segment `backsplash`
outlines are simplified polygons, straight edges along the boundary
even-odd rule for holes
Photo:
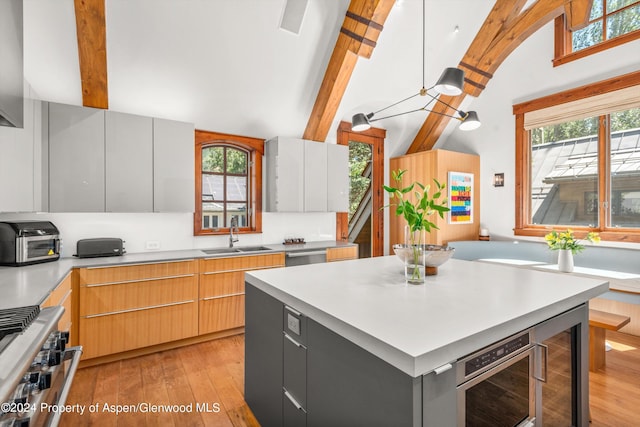
[[[0,221],[15,220],[48,220],[54,223],[60,231],[62,242],[61,257],[70,257],[75,254],[76,242],[80,239],[102,237],[118,237],[124,240],[127,253],[221,247],[228,246],[228,236],[193,236],[193,213],[0,213]],[[328,240],[335,240],[335,213],[262,213],[263,232],[259,234],[240,234],[237,246],[282,243],[285,239],[293,237],[303,238],[306,242]]]

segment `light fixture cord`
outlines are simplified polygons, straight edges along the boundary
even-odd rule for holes
[[[422,9],[422,89],[425,89],[425,80],[426,64],[425,66],[426,61],[425,57],[426,41],[425,43],[426,35],[425,24],[426,16],[425,18],[426,10],[426,5],[425,7],[426,0],[423,0]]]

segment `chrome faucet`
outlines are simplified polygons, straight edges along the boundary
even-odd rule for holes
[[[229,247],[232,248],[234,243],[239,241],[237,234],[239,234],[238,222],[237,217],[231,217],[229,230],[230,231],[229,242]],[[234,230],[235,229],[236,234],[234,237]]]

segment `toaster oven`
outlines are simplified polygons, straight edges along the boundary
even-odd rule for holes
[[[12,222],[6,221],[0,223],[0,265],[9,266],[19,266],[52,261],[59,259],[61,246],[60,243],[59,232],[55,225],[48,221],[16,221]]]

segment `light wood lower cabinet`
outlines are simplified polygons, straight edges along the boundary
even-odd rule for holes
[[[63,331],[70,332],[72,328],[72,272],[70,272],[49,295],[45,301],[41,305],[42,308],[53,306],[64,306],[64,312],[58,323],[58,330]]]
[[[326,250],[326,258],[327,262],[339,261],[343,260],[358,259],[358,245],[353,246],[344,247],[328,248]]]
[[[196,336],[198,332],[198,285],[197,264],[196,260],[144,264],[115,267],[79,268],[79,341],[83,348],[83,359],[99,357]]]
[[[284,252],[283,253],[269,254],[204,259],[200,259],[199,326],[199,334],[204,334],[217,332],[244,326],[245,308],[244,283],[244,272],[252,270],[279,267],[284,267]]]

